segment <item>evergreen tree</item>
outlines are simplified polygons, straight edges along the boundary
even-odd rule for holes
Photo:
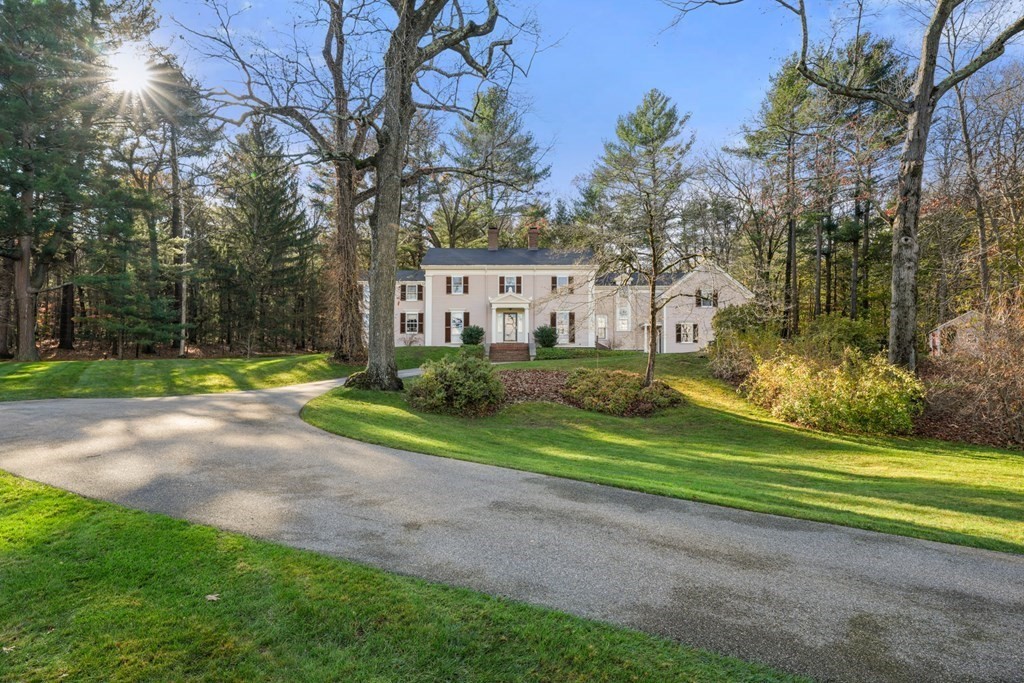
[[[249,355],[256,349],[275,348],[283,338],[300,345],[304,340],[296,339],[296,321],[303,311],[300,303],[306,283],[307,268],[306,253],[313,248],[315,235],[306,216],[295,170],[288,162],[282,138],[263,117],[254,117],[246,132],[236,138],[224,160],[225,170],[220,179],[224,202],[222,213],[223,222],[218,241],[223,260],[230,268],[228,279],[232,290],[230,308],[236,331],[235,337]]]

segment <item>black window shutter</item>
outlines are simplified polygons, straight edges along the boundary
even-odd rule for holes
[[[553,312],[550,315],[550,326],[554,328],[557,328],[557,319],[556,314],[557,313]]]
[[[504,294],[504,276],[498,276],[498,293],[499,295]]]
[[[451,276],[447,276],[446,279],[446,291],[447,295],[452,293],[452,280]]]
[[[700,289],[697,289],[695,295],[695,307],[702,307],[702,293]]]
[[[574,280],[573,276],[569,276],[568,279],[569,292],[574,294]]]
[[[569,312],[569,343],[575,343],[575,316],[574,312]]]
[[[716,289],[713,293],[712,299],[712,303],[713,307],[718,307],[718,293]]]
[[[407,298],[407,294],[406,285],[400,285],[400,300],[405,301]]]
[[[422,334],[425,333],[424,326],[424,313],[420,312],[422,313],[418,313],[418,332]]]
[[[406,325],[406,314],[401,312],[400,317],[400,332],[404,334],[407,330]]]
[[[469,294],[468,281],[468,276],[463,276],[463,294],[467,295]]]
[[[676,343],[682,343],[682,324],[676,324]]]
[[[522,276],[516,276],[516,293],[518,294],[522,294]]]
[[[698,334],[699,326],[695,322],[692,329],[692,343],[698,343]]]
[[[463,313],[463,328],[464,328],[470,325],[470,315],[468,311]]]
[[[558,280],[557,276],[552,276],[551,279],[551,290],[552,292],[557,291],[557,280]]]
[[[451,343],[451,313],[446,311],[445,316],[445,332],[444,337],[445,343]]]

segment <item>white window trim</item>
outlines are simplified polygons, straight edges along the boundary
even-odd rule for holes
[[[556,330],[558,333],[558,344],[568,344],[570,337],[570,313],[567,311],[556,311]]]
[[[517,293],[517,276],[513,275],[503,275],[501,282],[501,290],[503,294],[512,293]],[[511,289],[508,288],[511,283]]]
[[[452,287],[451,285],[451,295],[464,295],[464,276],[460,275],[452,275],[451,278]]]
[[[596,333],[598,339],[608,339],[608,316],[603,314],[598,314],[596,317]]]
[[[407,284],[406,287],[406,301],[420,301],[420,284]]]
[[[462,310],[456,311],[449,311],[450,314],[451,344],[461,344],[461,336],[464,328],[465,318],[464,318],[466,311]],[[455,322],[457,319],[460,324],[458,331],[456,331]]]

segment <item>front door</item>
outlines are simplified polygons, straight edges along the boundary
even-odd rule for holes
[[[503,342],[517,342],[518,340],[519,314],[515,313],[504,313],[503,338]]]

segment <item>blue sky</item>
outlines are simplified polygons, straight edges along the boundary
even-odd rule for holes
[[[553,169],[545,188],[553,197],[574,195],[573,178],[587,172],[602,151],[602,141],[612,135],[617,116],[634,109],[647,89],[658,88],[674,99],[681,111],[692,112],[691,126],[700,148],[716,148],[733,141],[742,124],[757,111],[769,78],[783,57],[798,48],[798,26],[769,2],[752,1],[736,6],[707,8],[690,15],[672,28],[674,12],[657,0],[542,0],[533,4],[520,2],[514,11],[534,8],[543,33],[542,44],[548,47],[536,56],[528,77],[519,79],[513,88],[531,104],[528,124],[542,145],[551,147],[547,161]],[[242,25],[248,28],[290,25],[288,0],[248,0],[249,10]],[[174,20],[193,26],[202,21],[203,12],[195,0],[162,0],[158,7],[165,20],[164,42],[181,33],[172,26]],[[209,85],[221,85],[224,71],[193,56],[186,58],[186,65]],[[180,40],[174,39],[174,51],[185,49]],[[243,0],[231,3],[241,8]]]

